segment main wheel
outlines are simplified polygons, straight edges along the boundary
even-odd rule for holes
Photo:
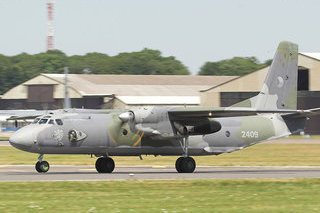
[[[95,167],[98,173],[112,173],[113,169],[114,171],[115,164],[112,158],[106,157],[100,157],[102,158],[98,158],[96,162]]]
[[[176,160],[175,167],[178,173],[181,173],[182,172],[181,167],[181,163],[184,158],[185,157],[180,157]]]
[[[49,169],[50,167],[48,162],[46,161],[38,161],[35,166],[36,171],[40,173],[46,173]]]
[[[193,158],[191,157],[186,157],[182,159],[180,163],[180,173],[190,173],[194,172],[195,168],[196,168],[196,164]]]

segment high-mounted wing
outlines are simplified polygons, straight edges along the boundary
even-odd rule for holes
[[[169,113],[170,117],[174,120],[181,120],[193,118],[214,118],[229,117],[250,116],[251,116],[264,113],[278,113],[282,114],[293,113],[299,113],[302,111],[300,110],[288,110],[284,109],[270,110],[258,110],[251,108],[186,108],[184,109],[179,109],[175,111],[169,111]]]

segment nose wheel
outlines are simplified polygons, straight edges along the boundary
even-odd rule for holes
[[[108,157],[101,157],[99,158],[98,158],[95,164],[95,167],[98,173],[112,173],[114,169],[115,165],[115,164],[112,158]]]
[[[40,173],[45,173],[49,170],[50,166],[48,162],[46,161],[41,160],[43,159],[43,154],[40,154],[38,158],[38,161],[35,166],[36,171]]]
[[[48,162],[46,161],[38,161],[35,166],[36,171],[40,173],[46,173],[49,169],[50,167]]]

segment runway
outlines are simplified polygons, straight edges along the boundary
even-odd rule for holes
[[[103,181],[126,180],[159,180],[182,179],[237,179],[270,178],[320,178],[320,166],[289,166],[291,167],[284,166],[260,167],[230,166],[226,167],[214,166],[199,166],[194,173],[186,174],[177,173],[174,167],[170,166],[117,166],[112,174],[98,174],[93,166],[66,166],[52,165],[49,171],[43,175],[36,172],[33,165],[0,165],[0,181]]]

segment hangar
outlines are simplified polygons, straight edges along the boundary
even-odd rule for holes
[[[105,108],[128,108],[133,106],[158,105],[168,105],[177,106],[185,105],[196,106],[200,105],[200,91],[223,83],[238,77],[236,76],[199,76],[177,75],[105,75],[83,74],[68,74],[68,83],[69,87],[68,94],[71,100],[72,107],[77,108],[88,108],[92,109]],[[64,84],[65,74],[41,74],[13,88],[4,94],[1,99],[0,104],[0,109],[58,109],[63,107],[65,92]]]
[[[201,91],[201,106],[218,106],[224,107],[229,106],[258,94],[258,93],[262,87],[264,80],[269,69],[269,67],[264,68],[241,77],[232,79],[219,85]],[[320,53],[299,53],[298,58],[298,101],[297,105],[298,109],[307,109],[320,107]],[[306,124],[306,132],[312,134],[320,134],[320,129],[319,125],[320,121],[320,117],[316,116]]]

